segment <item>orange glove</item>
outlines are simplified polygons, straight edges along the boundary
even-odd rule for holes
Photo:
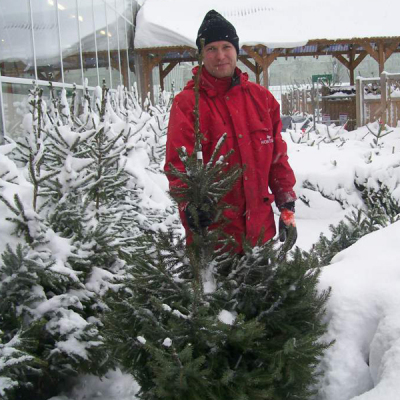
[[[290,250],[294,245],[297,239],[297,230],[295,220],[294,205],[294,201],[289,203],[285,203],[280,209],[281,213],[279,221],[279,238],[281,242],[285,242],[286,247],[287,245],[287,250]]]

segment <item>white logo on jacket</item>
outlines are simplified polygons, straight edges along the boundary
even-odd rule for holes
[[[269,135],[268,134],[266,139],[260,139],[260,143],[263,145],[269,144],[274,142],[274,140],[272,136]]]

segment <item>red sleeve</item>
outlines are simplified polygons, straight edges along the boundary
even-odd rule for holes
[[[174,187],[178,187],[183,185],[179,179],[169,173],[171,169],[170,166],[171,164],[177,169],[182,172],[185,172],[185,167],[179,157],[177,150],[178,148],[185,147],[189,154],[193,152],[195,140],[194,131],[194,117],[193,113],[194,105],[189,96],[184,91],[175,97],[171,110],[167,133],[166,156],[164,170],[167,174],[169,182],[170,190]],[[184,213],[183,212],[184,204],[180,204],[179,208],[181,220],[186,229]]]
[[[278,207],[287,202],[295,201],[297,197],[293,189],[296,181],[294,173],[288,162],[287,150],[287,146],[281,135],[282,122],[280,116],[280,107],[278,103],[271,93],[268,92],[268,105],[270,112],[274,137],[274,150],[271,168],[270,167],[269,182],[270,188],[275,197],[275,202]]]
[[[167,134],[166,153],[166,158],[164,170],[168,173],[170,170],[170,164],[171,164],[180,171],[184,172],[184,166],[179,157],[177,149],[183,147],[187,149],[188,153],[192,153],[195,141],[194,132],[194,123],[193,106],[188,96],[185,96],[185,93],[180,93],[174,100],[171,110]],[[167,174],[171,187],[179,184],[177,178],[169,174]]]

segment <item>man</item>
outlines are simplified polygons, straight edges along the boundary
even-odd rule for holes
[[[293,246],[297,236],[294,219],[294,203],[296,196],[293,190],[295,178],[288,161],[286,144],[281,137],[281,125],[279,105],[270,92],[262,86],[249,82],[247,74],[243,73],[236,66],[239,49],[239,40],[234,26],[216,11],[211,10],[206,15],[199,29],[196,44],[203,53],[203,66],[200,78],[200,98],[199,102],[200,130],[204,137],[202,144],[204,163],[208,162],[217,143],[223,134],[227,132],[227,138],[221,150],[221,154],[226,154],[232,148],[235,152],[229,159],[230,165],[238,164],[244,168],[244,173],[232,190],[223,200],[233,207],[223,213],[231,222],[225,227],[225,232],[233,236],[238,244],[237,252],[242,252],[243,236],[254,245],[262,234],[262,242],[270,240],[276,233],[273,211],[271,205],[274,200],[281,213],[279,225],[280,241],[287,241],[288,248]],[[195,141],[193,112],[195,103],[194,82],[192,79],[180,94],[176,95],[171,111],[167,139],[165,170],[168,172],[170,163],[183,172],[184,167],[178,156],[176,149],[185,146],[188,152],[192,153]],[[191,230],[196,229],[193,219],[186,210],[180,210],[182,222],[189,236]],[[204,228],[212,223],[212,212],[208,215],[199,210],[199,223]],[[169,174],[170,188],[179,185],[179,181]],[[204,48],[201,49],[200,39],[204,39]],[[192,72],[197,73],[198,66]]]

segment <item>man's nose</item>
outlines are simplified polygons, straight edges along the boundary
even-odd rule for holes
[[[224,56],[224,51],[221,49],[217,49],[216,56],[217,59],[222,59]]]

